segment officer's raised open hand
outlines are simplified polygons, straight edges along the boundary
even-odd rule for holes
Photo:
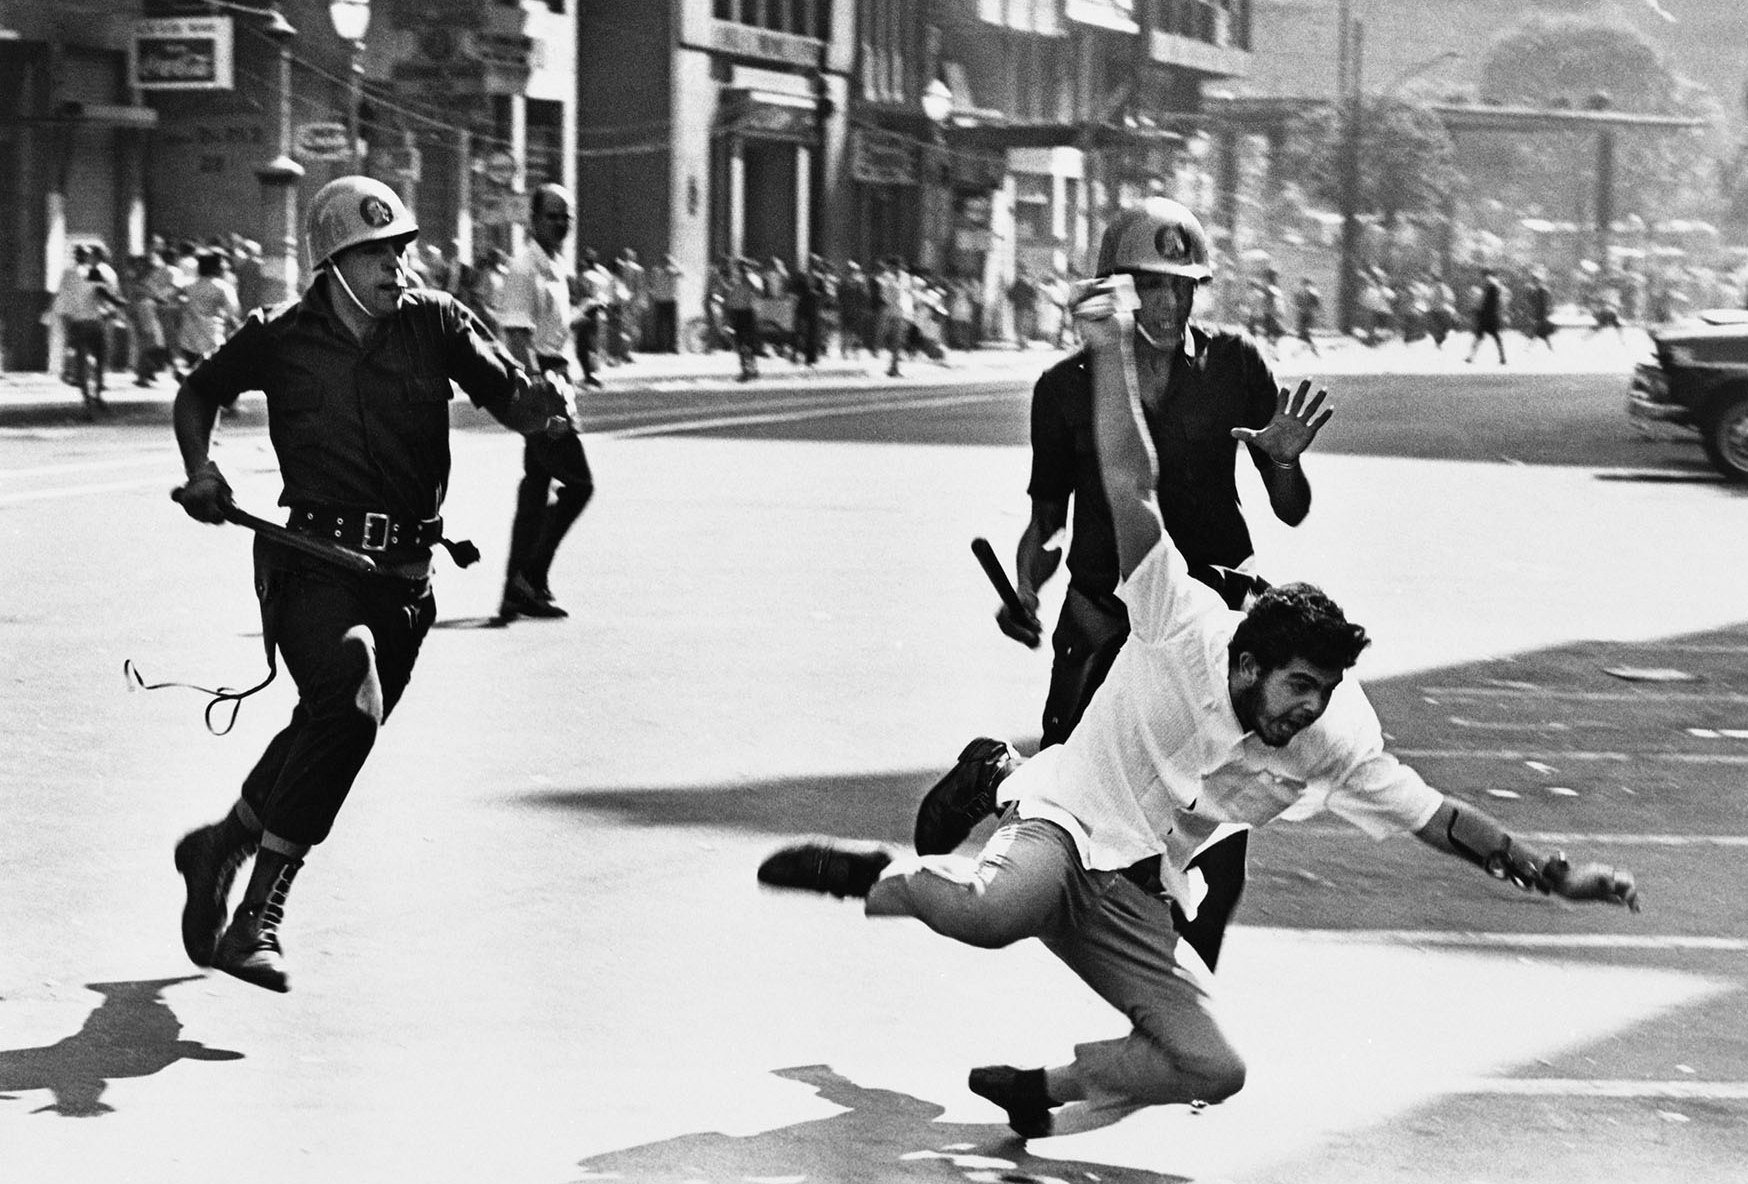
[[[1287,467],[1295,464],[1333,413],[1333,406],[1326,405],[1327,390],[1321,387],[1311,396],[1311,381],[1302,380],[1295,392],[1280,387],[1275,414],[1261,430],[1237,426],[1230,431],[1233,438],[1259,448],[1278,465]]]

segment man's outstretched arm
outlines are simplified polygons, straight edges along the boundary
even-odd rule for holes
[[[1550,854],[1510,835],[1500,823],[1479,808],[1447,797],[1425,825],[1415,832],[1417,839],[1436,849],[1476,864],[1497,878],[1510,880],[1521,888],[1555,894],[1574,901],[1594,901],[1622,905],[1637,913],[1640,907],[1635,879],[1629,872],[1595,862],[1572,866],[1561,852]]]
[[[1101,477],[1112,519],[1121,576],[1126,581],[1145,556],[1166,536],[1157,501],[1158,463],[1145,423],[1136,365],[1132,288],[1125,301],[1113,279],[1095,281],[1074,308],[1076,323],[1091,352],[1094,435]]]

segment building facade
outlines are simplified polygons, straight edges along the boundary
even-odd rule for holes
[[[701,310],[709,266],[724,255],[779,259],[792,268],[812,254],[839,258],[850,229],[843,198],[847,79],[855,60],[855,0],[595,0],[580,12],[578,88],[580,169],[578,241],[594,246],[604,258],[630,246],[648,263],[671,254],[682,271],[679,301],[683,310]]]
[[[139,3],[69,0],[58,4],[11,5],[0,11],[0,362],[14,369],[42,369],[59,345],[59,331],[47,311],[75,245],[100,243],[114,256],[138,250],[146,236],[146,161],[158,116],[128,84],[128,55]]]
[[[1107,219],[1118,210],[1161,191],[1201,204],[1214,141],[1206,134],[1201,90],[1210,82],[1244,76],[1250,61],[1250,0],[863,0],[858,14],[861,49],[853,91],[849,177],[862,257],[898,256],[929,270],[980,282],[986,308],[1001,308],[1001,293],[1021,270],[1036,279],[1083,271]],[[986,318],[985,335],[1004,331]]]
[[[309,277],[298,247],[302,208],[325,181],[348,172],[364,171],[394,185],[420,218],[422,243],[469,257],[488,244],[511,249],[519,242],[530,186],[549,180],[576,186],[576,17],[573,0],[236,0],[59,0],[7,6],[0,20],[0,351],[10,367],[41,369],[60,352],[58,325],[45,315],[75,245],[101,242],[118,262],[145,249],[154,237],[200,243],[240,235],[263,245],[269,300],[297,290]]]

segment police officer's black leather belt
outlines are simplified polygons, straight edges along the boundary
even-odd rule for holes
[[[470,540],[452,541],[442,537],[443,520],[440,516],[421,520],[398,518],[385,512],[306,504],[292,506],[287,529],[334,542],[369,554],[442,545],[459,568],[465,568],[481,558],[478,549]]]
[[[370,553],[434,546],[442,539],[442,517],[419,520],[398,518],[384,512],[306,505],[292,507],[288,529],[331,540],[342,545]]]

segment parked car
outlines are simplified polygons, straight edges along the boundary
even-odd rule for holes
[[[1629,415],[1635,420],[1672,424],[1696,430],[1708,459],[1719,472],[1732,481],[1748,483],[1748,310],[1725,309],[1699,313],[1696,321],[1653,332],[1655,359],[1636,365],[1628,402]]]

